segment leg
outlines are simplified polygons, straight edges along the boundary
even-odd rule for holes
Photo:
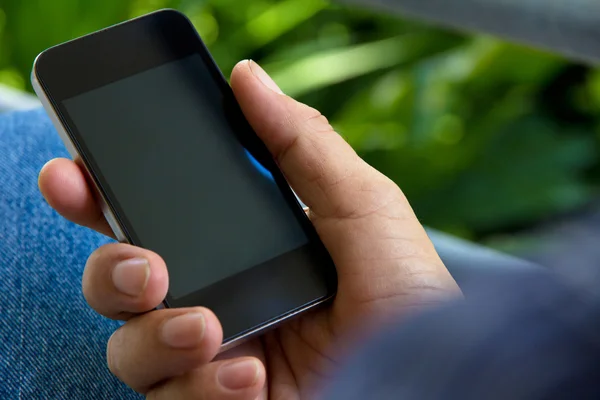
[[[37,174],[44,163],[54,157],[67,155],[46,116],[41,110],[0,117],[0,293],[1,298],[0,307],[0,374],[4,379],[0,386],[0,398],[16,398],[20,394],[25,398],[138,398],[114,379],[105,367],[104,352],[107,339],[118,324],[98,316],[88,308],[81,294],[80,283],[83,266],[89,253],[109,240],[86,229],[77,227],[58,216],[43,200],[37,189]],[[446,264],[466,293],[483,277],[490,278],[509,270],[528,270],[530,264],[430,231],[431,237]]]
[[[108,398],[133,399],[139,397],[115,379],[105,366],[105,346],[108,338],[119,324],[96,315],[86,304],[81,293],[81,275],[87,257],[94,249],[108,241],[108,239],[64,220],[45,203],[37,188],[37,174],[44,163],[54,157],[67,155],[57,135],[42,110],[0,116],[0,334],[2,338],[0,345],[0,399],[25,398],[64,399]]]

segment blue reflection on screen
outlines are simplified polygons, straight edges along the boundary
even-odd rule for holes
[[[273,181],[274,181],[274,179],[271,173],[260,163],[256,160],[254,156],[253,156],[246,150],[244,150],[248,158],[253,166],[265,177]]]

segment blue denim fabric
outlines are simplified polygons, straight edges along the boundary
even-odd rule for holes
[[[43,111],[37,110],[0,116],[0,391],[0,399],[136,399],[140,398],[111,375],[105,364],[105,345],[111,333],[118,327],[118,323],[96,315],[86,304],[81,291],[81,276],[86,259],[92,251],[110,239],[65,221],[46,204],[37,188],[37,175],[44,163],[55,157],[68,156],[60,140]]]
[[[451,305],[402,324],[383,334],[355,356],[338,374],[323,399],[529,399],[600,399],[600,344],[600,296],[586,297],[534,270],[526,275],[508,274],[501,280],[498,276],[467,298],[472,301]],[[109,239],[69,223],[57,215],[43,200],[37,189],[37,173],[47,160],[67,154],[43,111],[33,111],[0,117],[0,399],[140,399],[110,374],[105,365],[105,343],[118,324],[96,315],[85,303],[80,289],[83,266],[90,253]]]

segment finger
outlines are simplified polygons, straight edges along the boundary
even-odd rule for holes
[[[224,352],[219,353],[215,358],[214,361],[218,361],[234,359],[242,357],[252,357],[258,359],[260,363],[264,366],[268,365],[262,338],[256,338],[256,339],[244,342]],[[257,397],[252,400],[265,400],[269,398],[269,387],[265,384]]]
[[[60,215],[77,224],[88,227],[108,236],[115,237],[95,199],[82,170],[74,161],[62,158],[57,158],[46,163],[40,172],[38,180],[38,185],[42,194],[51,207],[55,209]]]
[[[216,316],[206,308],[196,307],[184,309],[163,309],[150,312],[132,319],[120,328],[111,336],[107,348],[107,360],[110,371],[126,384],[138,392],[145,393],[153,387],[167,379],[182,375],[209,362],[217,355],[222,341],[222,328]]]
[[[141,313],[149,311],[159,306],[166,296],[168,288],[168,275],[165,263],[160,256],[148,250],[126,244],[112,243],[101,247],[94,252],[87,261],[82,280],[83,293],[89,305],[100,314],[113,319],[126,320],[136,313]]]
[[[253,357],[243,357],[224,361],[216,361],[205,365],[185,375],[169,380],[164,384],[149,392],[147,398],[153,400],[190,399],[207,400],[255,400],[259,395],[265,383],[266,374],[263,364],[257,359]]]
[[[315,215],[325,217],[354,217],[372,212],[392,199],[403,198],[402,192],[391,181],[364,162],[341,136],[334,132],[327,120],[318,111],[282,94],[275,84],[257,64],[251,61],[245,61],[238,64],[234,69],[231,80],[232,87],[245,115],[259,136],[265,143],[279,164],[294,190]],[[406,201],[402,212],[412,216],[412,210]]]

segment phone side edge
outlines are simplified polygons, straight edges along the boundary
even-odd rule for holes
[[[219,350],[219,354],[223,352],[238,346],[252,339],[278,327],[285,322],[290,320],[314,308],[318,307],[331,300],[335,297],[335,293],[331,295],[317,300],[311,303],[282,316],[279,317],[265,324],[234,338],[223,342]]]
[[[83,161],[81,156],[75,146],[62,123],[58,115],[41,84],[37,76],[36,67],[38,60],[43,53],[42,53],[35,58],[31,76],[31,81],[33,89],[54,126],[72,159],[82,168],[87,176],[87,180],[93,184],[92,189],[96,198],[99,202],[100,207],[103,214],[115,236],[119,242],[125,243],[129,242],[126,236],[120,226],[117,219],[114,215],[101,191],[94,182],[91,173]]]

